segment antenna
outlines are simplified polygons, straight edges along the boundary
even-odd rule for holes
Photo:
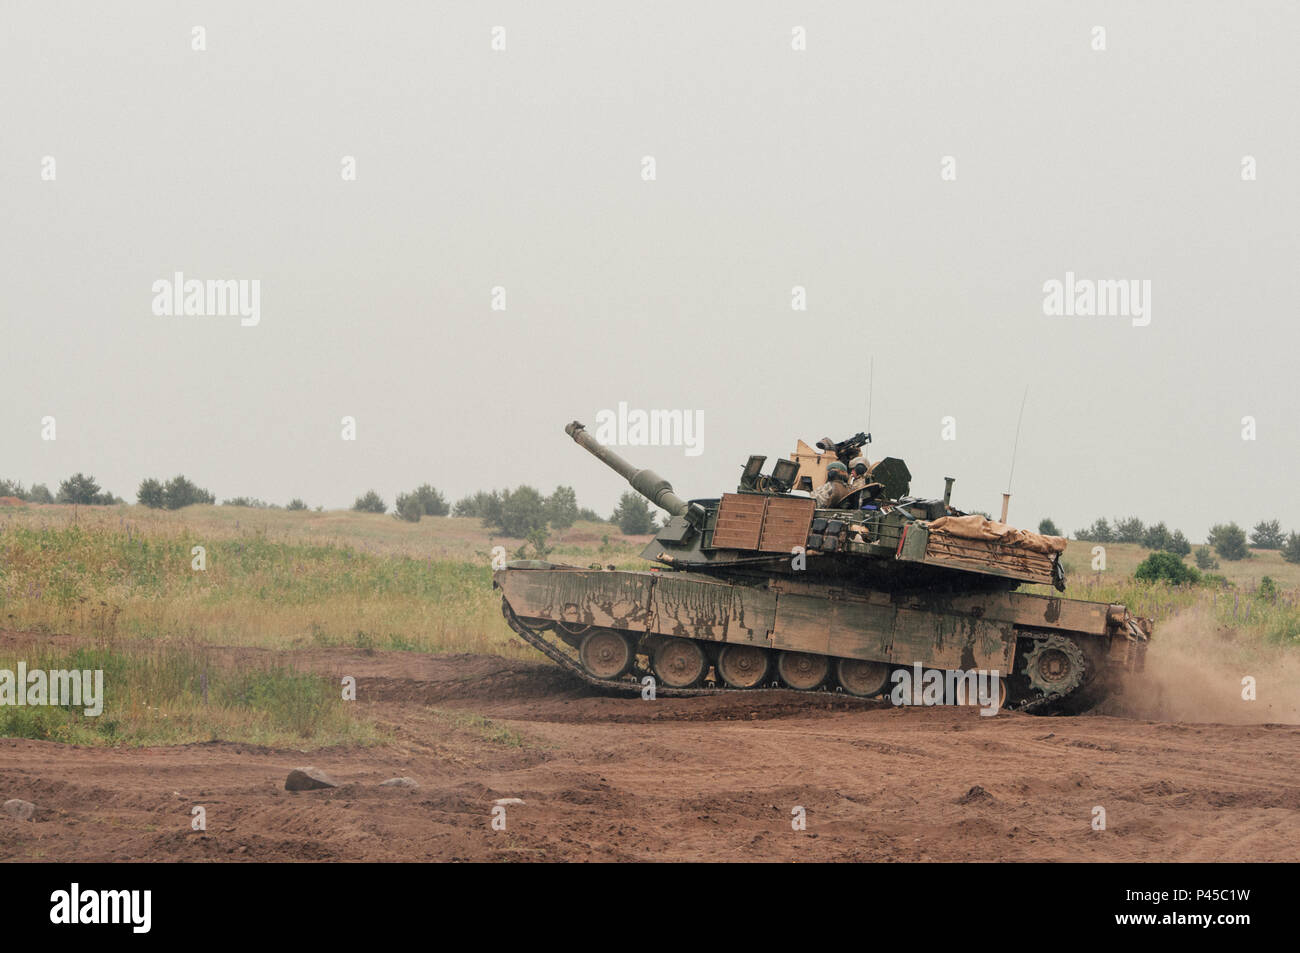
[[[1026,385],[1018,418],[1014,442],[1007,488],[1008,495],[1011,489],[1012,478],[1014,474],[1015,463],[1025,404],[1027,400],[1028,385]]]
[[[1003,495],[1001,522],[1006,523],[1008,511],[1010,494],[1013,476],[1024,409],[1027,401],[1028,383],[1026,385],[1018,417],[1007,487],[1006,491]]]
[[[868,402],[868,422],[867,433],[871,433],[871,420],[872,398],[874,379],[874,355],[869,360],[869,379]]]

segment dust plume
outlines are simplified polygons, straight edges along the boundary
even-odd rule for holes
[[[1122,693],[1105,703],[1103,713],[1163,721],[1239,724],[1300,724],[1300,651],[1270,645],[1249,634],[1217,622],[1209,610],[1199,607],[1185,611],[1158,625],[1146,657],[1145,672],[1126,678]],[[1256,698],[1252,702],[1242,699],[1244,676],[1252,676],[1256,683]]]

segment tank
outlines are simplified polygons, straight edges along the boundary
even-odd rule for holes
[[[1048,714],[1077,714],[1119,689],[1121,673],[1140,672],[1152,630],[1150,620],[1133,616],[1125,606],[1064,598],[1063,539],[1022,530],[994,520],[952,507],[953,479],[946,478],[942,499],[911,496],[911,472],[900,458],[865,461],[870,434],[803,445],[765,474],[766,457],[753,455],[743,465],[737,490],[714,498],[685,500],[656,472],[637,468],[597,440],[576,420],[564,432],[670,516],[641,555],[652,565],[638,572],[528,560],[510,562],[493,574],[508,624],[520,637],[587,683],[614,689],[672,695],[780,689],[921,702],[921,685],[958,687],[957,701],[968,701],[978,675],[997,688],[991,706]],[[1019,591],[1025,586],[1048,587],[1049,593]]]

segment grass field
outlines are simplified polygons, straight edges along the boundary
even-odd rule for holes
[[[427,518],[414,525],[378,514],[293,512],[198,505],[174,513],[126,505],[106,508],[55,506],[0,508],[0,616],[6,628],[153,640],[162,639],[283,648],[339,645],[432,652],[469,651],[516,655],[532,653],[506,628],[490,584],[490,551],[499,544],[512,554],[523,541],[492,537],[475,519]],[[607,524],[580,523],[551,537],[551,558],[583,564],[635,565],[646,538],[627,539]],[[203,547],[204,569],[195,569],[194,547]]]
[[[376,727],[352,715],[335,684],[288,669],[238,666],[210,650],[218,645],[286,649],[332,646],[439,653],[466,651],[520,657],[539,657],[508,630],[490,583],[491,550],[499,544],[513,555],[523,541],[493,537],[476,519],[426,518],[415,525],[378,514],[298,512],[204,505],[169,513],[133,505],[90,507],[33,505],[0,507],[0,630],[76,637],[76,649],[0,652],[0,668],[101,669],[113,704],[103,717],[88,717],[73,707],[1,707],[0,736],[32,737],[86,744],[158,744],[221,739],[312,747],[379,740]],[[647,538],[626,538],[608,524],[581,523],[551,536],[551,558],[581,564],[634,566]],[[202,569],[197,569],[195,547],[202,547]]]
[[[375,514],[271,510],[207,505],[171,512],[130,505],[99,507],[29,505],[0,507],[0,628],[10,631],[75,637],[76,648],[23,655],[29,668],[101,668],[115,693],[112,718],[89,719],[70,709],[0,709],[0,734],[90,743],[164,743],[218,739],[309,745],[374,742],[380,733],[348,712],[333,684],[286,669],[234,667],[209,651],[218,645],[286,649],[335,646],[420,652],[470,652],[536,657],[506,626],[490,582],[491,549],[499,544],[513,555],[523,541],[495,538],[474,519],[426,518],[414,524]],[[1207,614],[1253,643],[1300,646],[1300,569],[1271,551],[1219,568],[1230,587],[1174,587],[1137,583],[1132,572],[1148,552],[1137,545],[1107,544],[1105,572],[1091,571],[1091,544],[1075,542],[1065,555],[1070,597],[1122,603],[1161,622],[1190,609]],[[551,536],[551,559],[582,565],[645,566],[637,557],[647,537],[625,538],[610,524],[582,523]],[[1264,599],[1255,592],[1266,575],[1281,589],[1277,599]],[[13,668],[18,658],[0,652],[0,669]],[[197,569],[195,547],[202,547],[203,569]]]

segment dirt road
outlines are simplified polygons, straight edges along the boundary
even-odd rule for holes
[[[88,749],[27,740],[0,740],[0,799],[23,798],[38,805],[29,822],[0,815],[0,857],[9,860],[547,860],[852,860],[1300,860],[1300,725],[1173,724],[1094,715],[1065,719],[947,709],[897,709],[841,698],[816,701],[787,692],[649,701],[599,695],[547,665],[468,655],[438,657],[321,649],[291,654],[294,663],[324,673],[357,675],[360,706],[393,730],[396,742],[378,748],[299,752],[226,743],[143,749]],[[282,788],[289,770],[309,763],[342,782],[337,789],[292,794]],[[506,830],[493,830],[489,813],[496,798],[523,798],[506,809]],[[191,832],[191,807],[206,807],[208,832]],[[396,775],[416,778],[416,789],[378,786]],[[1095,807],[1105,808],[1106,830],[1092,830]],[[806,813],[806,831],[791,829],[796,807]]]

